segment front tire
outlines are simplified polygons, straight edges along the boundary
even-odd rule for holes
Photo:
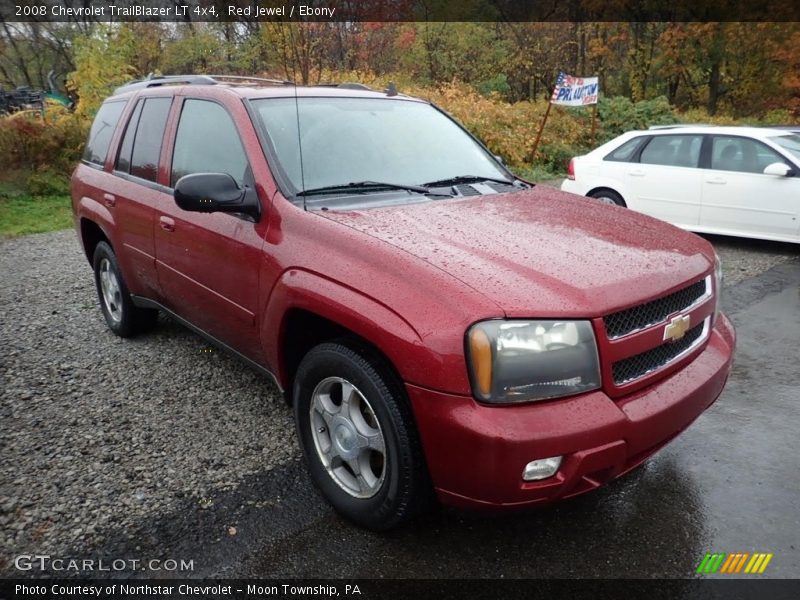
[[[158,311],[151,309],[145,309],[139,308],[134,305],[120,270],[114,251],[108,243],[100,241],[96,246],[93,257],[93,265],[95,277],[95,282],[102,311],[107,324],[113,333],[121,337],[131,337],[151,329],[157,321]]]
[[[336,343],[324,343],[312,349],[303,359],[296,374],[294,388],[294,413],[298,434],[312,478],[319,489],[336,511],[357,524],[373,530],[387,530],[416,515],[428,501],[430,489],[427,471],[412,414],[402,386],[392,372],[368,349]]]

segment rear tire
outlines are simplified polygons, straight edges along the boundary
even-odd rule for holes
[[[601,189],[591,192],[588,196],[596,199],[606,204],[627,207],[627,206],[623,198],[615,191],[608,189]]]
[[[310,350],[299,365],[294,384],[294,413],[299,438],[313,481],[337,512],[360,526],[374,530],[387,530],[411,518],[426,506],[432,494],[427,471],[413,416],[402,386],[393,373],[370,350],[341,343],[323,343]]]
[[[96,287],[102,311],[109,329],[119,337],[131,337],[154,328],[157,321],[158,311],[153,309],[145,309],[139,308],[134,305],[120,270],[114,251],[107,242],[101,241],[96,246],[93,257],[93,264]]]

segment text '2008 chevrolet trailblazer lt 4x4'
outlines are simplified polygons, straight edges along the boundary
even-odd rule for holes
[[[125,338],[152,326],[161,310],[270,375],[292,403],[299,437],[313,480],[337,511],[367,528],[386,529],[408,518],[434,497],[455,506],[496,508],[534,506],[584,493],[635,468],[690,424],[719,397],[729,373],[735,341],[732,325],[719,310],[720,266],[710,245],[701,238],[649,217],[594,201],[576,202],[568,194],[519,181],[485,147],[440,110],[425,101],[356,84],[301,87],[278,81],[200,76],[172,76],[135,82],[118,89],[98,110],[83,161],[73,173],[72,194],[77,231],[94,273],[102,310],[111,330]]]

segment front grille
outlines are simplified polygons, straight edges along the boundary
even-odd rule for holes
[[[668,342],[652,349],[622,360],[613,363],[612,368],[613,378],[615,385],[620,385],[639,378],[664,366],[671,362],[682,353],[689,349],[702,336],[706,322],[702,322],[685,333],[683,338],[674,342]]]
[[[706,278],[678,291],[653,301],[620,311],[604,317],[605,328],[609,339],[615,339],[664,321],[670,315],[684,310],[692,305],[707,292]]]

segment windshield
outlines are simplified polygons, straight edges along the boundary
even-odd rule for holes
[[[508,176],[488,153],[454,122],[432,106],[421,102],[375,98],[292,98],[257,99],[252,102],[263,125],[282,173],[294,189],[293,193],[332,186],[343,186],[355,182],[379,182],[404,186],[415,186],[465,175],[508,181]],[[303,153],[301,174],[300,147]],[[298,146],[298,121],[300,133]]]
[[[789,151],[797,160],[800,160],[800,135],[796,134],[787,134],[789,135],[773,136],[770,138],[774,143]]]

